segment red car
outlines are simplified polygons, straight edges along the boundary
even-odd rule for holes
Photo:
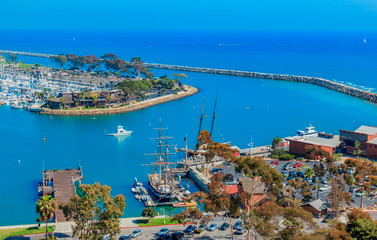
[[[271,164],[272,165],[276,166],[277,165],[280,163],[277,161],[272,161]]]
[[[304,165],[301,163],[295,163],[294,165],[293,163],[293,168],[298,168]]]

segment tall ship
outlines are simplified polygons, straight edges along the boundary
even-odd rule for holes
[[[148,175],[148,189],[153,196],[155,197],[157,201],[162,201],[164,202],[173,200],[175,198],[176,190],[176,186],[179,185],[179,181],[177,181],[169,166],[177,163],[169,163],[169,155],[174,154],[174,152],[170,153],[169,148],[175,145],[169,145],[169,139],[172,138],[168,136],[168,128],[161,128],[161,121],[160,123],[160,127],[156,129],[159,130],[159,138],[152,138],[157,140],[157,149],[155,153],[150,155],[155,155],[157,161],[151,165],[153,165],[153,173]],[[162,136],[162,131],[166,131],[166,136]]]

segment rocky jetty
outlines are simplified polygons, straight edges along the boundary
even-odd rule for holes
[[[151,99],[143,101],[120,107],[101,109],[76,110],[63,110],[43,109],[40,114],[50,115],[71,116],[86,116],[103,115],[118,114],[135,111],[150,107],[156,105],[172,101],[189,96],[193,95],[199,92],[199,89],[191,86],[187,86],[187,90],[179,92],[176,94],[171,94]]]
[[[346,94],[357,98],[365,100],[370,102],[377,103],[377,94],[350,86],[322,78],[303,76],[276,74],[262,73],[245,71],[229,70],[223,69],[203,68],[172,65],[158,64],[145,64],[147,67],[152,68],[180,71],[197,72],[201,73],[214,74],[227,75],[234,76],[255,78],[296,82],[313,84]]]

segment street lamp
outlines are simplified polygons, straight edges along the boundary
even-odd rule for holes
[[[165,213],[165,209],[163,207],[163,211],[164,215],[163,213],[164,217],[164,226],[165,224],[165,217],[166,219]]]

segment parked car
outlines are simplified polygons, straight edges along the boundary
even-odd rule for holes
[[[300,171],[299,170],[296,174],[297,178],[298,177],[304,178],[304,173]]]
[[[184,233],[182,232],[174,232],[171,236],[172,240],[184,240]]]
[[[351,186],[349,189],[350,194],[351,193],[354,193],[359,191],[359,187],[355,186]]]
[[[321,183],[323,184],[327,184],[328,183],[328,179],[327,178],[323,178],[325,179],[322,179]]]
[[[331,186],[327,185],[324,185],[320,187],[319,190],[320,191],[326,191],[331,189]]]
[[[365,191],[358,191],[356,195],[357,197],[366,196],[367,194],[367,192]]]
[[[295,163],[294,165],[293,163],[293,168],[298,168],[303,166],[303,164],[301,163]]]
[[[138,229],[136,230],[135,230],[128,236],[131,238],[136,238],[141,235],[142,235],[142,230]]]
[[[283,170],[287,170],[292,169],[292,164],[290,163],[288,163],[283,166]]]
[[[158,240],[170,240],[171,239],[171,235],[169,234],[163,234],[159,236],[155,239]]]
[[[213,174],[222,172],[224,170],[221,168],[214,168],[209,171]]]
[[[131,238],[128,236],[122,236],[118,238],[120,239],[118,240],[126,240]]]
[[[234,234],[239,235],[241,235],[246,232],[246,229],[244,227],[240,226],[241,227],[238,227],[236,231],[235,230]]]
[[[313,185],[313,181],[309,178],[304,178],[303,180],[307,182],[309,185]]]
[[[241,221],[237,221],[233,226],[234,231],[235,230],[239,228],[240,227],[242,227],[242,222]]]
[[[290,177],[296,178],[297,176],[296,172],[294,171],[289,171],[288,176],[289,174],[289,178]]]
[[[219,228],[219,230],[224,230],[228,229],[229,225],[228,223],[224,222]]]
[[[315,176],[313,176],[311,180],[312,180],[313,183],[316,183],[317,181],[317,177]]]
[[[206,229],[207,225],[205,224],[200,224],[198,228],[197,227],[197,232],[200,233],[204,231]]]
[[[165,228],[162,228],[156,235],[158,236],[166,234],[169,232],[169,229]]]
[[[196,229],[196,227],[192,225],[188,226],[183,232],[185,234],[193,234]]]
[[[277,161],[272,161],[270,164],[275,166],[279,164],[279,162]]]
[[[213,231],[217,229],[218,227],[219,226],[215,223],[212,223],[211,225],[207,227],[208,232],[209,231]]]
[[[285,179],[286,178],[288,177],[288,173],[284,171],[281,171],[281,173]]]

